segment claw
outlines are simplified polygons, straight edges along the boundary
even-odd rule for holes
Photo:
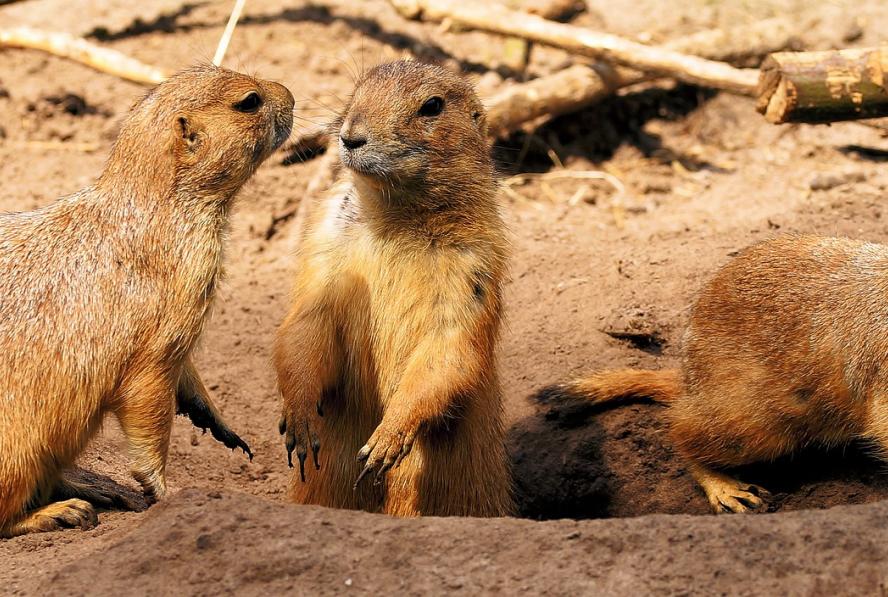
[[[317,414],[322,417],[324,416],[323,409],[320,401],[316,403],[316,406]]]
[[[393,465],[393,461],[388,461],[382,464],[377,472],[374,479],[374,485],[377,486],[381,484],[384,480],[385,476],[387,472]]]
[[[305,473],[305,462],[308,455],[303,451],[299,451],[297,454],[299,462],[300,475],[302,483],[306,481]]]
[[[371,451],[369,446],[365,444],[359,451],[356,458],[358,462],[365,461],[369,456]]]
[[[356,490],[363,479],[371,472],[373,467],[369,464],[365,465],[354,484],[353,489]]]
[[[288,464],[289,468],[293,468],[292,454],[296,446],[296,441],[294,435],[288,435],[286,439],[286,447],[288,460]]]
[[[283,416],[279,419],[278,428],[280,435],[284,435],[287,429],[286,418]]]
[[[319,454],[320,446],[320,442],[317,438],[312,441],[312,451],[313,459],[316,469],[316,470],[320,470]]]

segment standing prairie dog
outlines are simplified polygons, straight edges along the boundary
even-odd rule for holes
[[[721,269],[703,289],[691,313],[685,338],[681,371],[616,370],[600,372],[570,384],[567,388],[599,403],[638,395],[669,404],[670,436],[716,513],[761,510],[769,496],[761,487],[745,484],[713,469],[775,459],[811,445],[836,446],[858,439],[868,440],[885,454],[888,449],[888,246],[843,239],[808,236],[786,236],[749,247]]]
[[[106,413],[115,414],[130,445],[134,476],[151,499],[163,497],[168,444],[175,410],[189,414],[198,426],[208,427],[230,447],[249,448],[222,422],[189,358],[211,304],[222,269],[222,250],[232,198],[261,162],[288,137],[292,121],[293,98],[283,86],[207,65],[184,71],[147,93],[126,119],[102,175],[94,185],[35,212],[0,215],[0,517],[0,537],[96,523],[92,502],[104,504],[113,499],[95,488],[73,484],[62,476],[99,428]]]
[[[487,144],[484,109],[468,83],[443,68],[406,61],[377,66],[361,78],[339,122],[340,157],[347,171],[329,195],[312,208],[300,247],[293,306],[278,331],[274,357],[284,407],[280,426],[289,454],[297,450],[301,482],[294,476],[291,493],[296,502],[408,516],[427,515],[501,516],[511,512],[512,506],[495,351],[501,319],[502,285],[506,270],[507,241],[497,201],[497,186]],[[304,463],[311,448],[316,469],[305,476]]]

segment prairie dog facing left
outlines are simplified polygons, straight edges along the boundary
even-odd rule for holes
[[[92,503],[104,504],[115,499],[96,488],[74,484],[62,476],[98,430],[106,414],[115,414],[130,445],[133,474],[152,500],[165,495],[167,451],[175,410],[185,413],[231,447],[249,448],[222,421],[189,357],[213,300],[222,269],[223,245],[232,198],[267,156],[288,137],[292,122],[293,98],[283,86],[215,67],[203,66],[186,70],[154,88],[130,111],[104,169],[96,184],[34,212],[0,215],[0,458],[0,537],[72,526],[90,527],[98,521]]]
[[[312,207],[300,246],[293,304],[277,335],[274,358],[284,408],[280,427],[290,454],[296,449],[301,474],[293,476],[292,495],[295,502],[408,516],[425,515],[501,516],[511,512],[512,504],[502,419],[502,401],[495,356],[502,311],[502,285],[506,274],[507,242],[497,200],[497,185],[486,139],[485,113],[470,84],[443,68],[406,60],[376,67],[362,77],[338,124],[340,155],[346,171],[331,192]],[[310,449],[316,470],[303,471]]]

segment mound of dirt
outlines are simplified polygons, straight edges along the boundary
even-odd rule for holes
[[[777,515],[708,517],[682,515],[593,521],[558,521],[538,523],[513,519],[476,520],[431,518],[408,520],[364,513],[282,505],[245,494],[188,489],[150,511],[142,525],[120,541],[47,577],[38,589],[42,595],[118,595],[124,586],[129,594],[149,595],[388,594],[497,593],[626,595],[631,594],[875,594],[888,588],[888,503]]]

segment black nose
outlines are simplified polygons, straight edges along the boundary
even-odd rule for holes
[[[367,143],[367,138],[363,136],[358,136],[348,137],[340,134],[340,139],[343,144],[347,149],[352,150],[356,149],[361,147]]]

